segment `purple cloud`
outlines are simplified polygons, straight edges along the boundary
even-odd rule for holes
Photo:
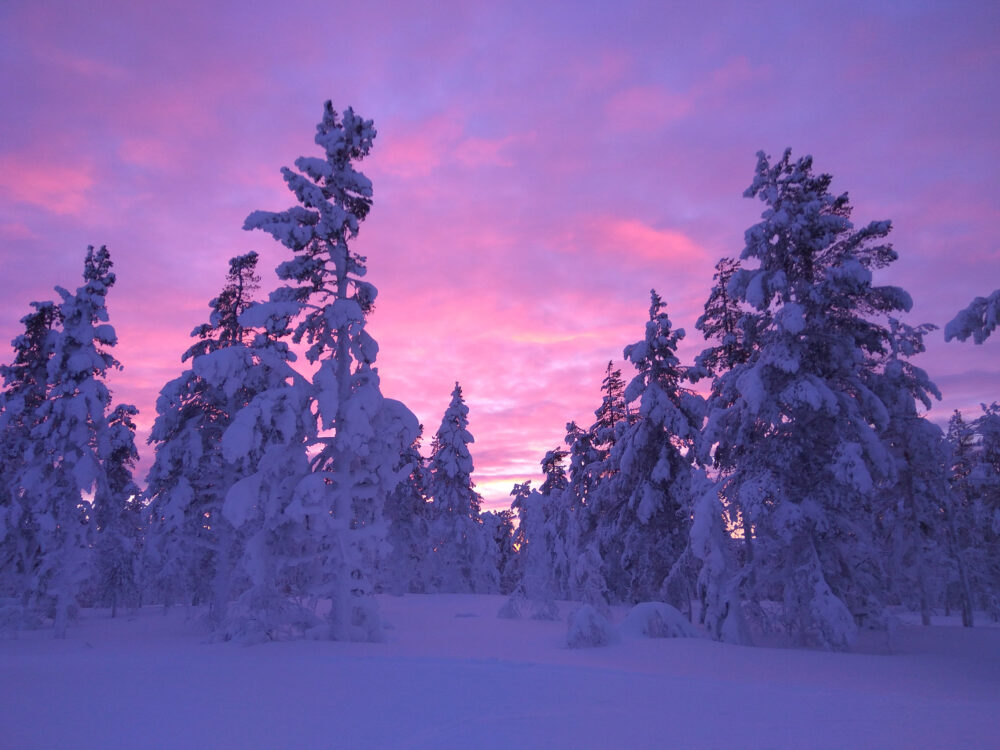
[[[284,252],[265,236],[240,231],[246,213],[290,205],[278,168],[313,150],[311,136],[325,98],[375,119],[379,135],[365,170],[375,183],[375,206],[357,241],[381,295],[370,327],[381,346],[379,365],[385,391],[414,408],[429,434],[436,430],[455,379],[462,381],[471,411],[477,479],[491,504],[505,504],[510,482],[534,475],[543,452],[561,441],[566,420],[590,420],[604,365],[641,336],[651,286],[665,296],[673,322],[689,332],[680,352],[689,362],[703,344],[694,328],[717,258],[738,255],[760,205],[742,198],[758,151],[810,153],[853,198],[856,223],[891,217],[900,260],[878,280],[906,287],[916,300],[911,322],[944,323],[973,297],[999,287],[1000,102],[992,95],[1000,68],[1000,10],[989,4],[814,5],[711,3],[679,9],[670,3],[476,4],[444,2],[431,9],[404,2],[338,7],[318,0],[254,8],[235,2],[148,4],[6,4],[0,11],[0,307],[0,340],[12,339],[31,299],[51,298],[53,284],[76,287],[86,244],[108,244],[120,279],[109,300],[125,371],[112,379],[116,398],[139,404],[141,429],[149,430],[157,388],[180,371],[179,356],[222,281],[229,256],[259,250],[266,292]],[[964,347],[936,335],[920,360],[946,393],[933,418],[999,397],[1000,341]]]

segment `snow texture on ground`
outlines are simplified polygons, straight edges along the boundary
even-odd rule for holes
[[[379,597],[383,615],[391,627],[387,644],[290,641],[249,647],[208,642],[197,615],[153,608],[112,620],[102,611],[87,612],[66,640],[53,640],[51,630],[26,632],[0,642],[0,749],[216,748],[226,750],[302,748],[819,748],[997,748],[1000,738],[1000,628],[961,629],[949,621],[927,628],[905,624],[890,637],[872,634],[855,653],[736,647],[701,639],[642,638],[627,634],[606,648],[569,649],[566,645],[568,603],[559,622],[497,619],[501,596],[433,596]]]

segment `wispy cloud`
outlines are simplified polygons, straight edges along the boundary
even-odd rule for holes
[[[126,370],[112,380],[117,398],[139,404],[143,429],[151,424],[155,391],[180,369],[179,355],[222,282],[228,257],[252,249],[262,253],[263,294],[276,284],[272,270],[286,252],[264,235],[240,230],[250,210],[286,208],[292,200],[278,172],[300,155],[316,153],[311,136],[325,98],[374,118],[380,135],[363,169],[375,183],[375,207],[356,242],[381,293],[369,327],[381,345],[379,365],[385,392],[412,407],[432,435],[456,379],[463,383],[471,410],[477,482],[492,501],[505,504],[510,482],[531,477],[544,451],[561,442],[566,420],[592,420],[603,367],[642,335],[651,286],[665,295],[674,324],[688,329],[680,355],[690,361],[702,344],[694,327],[718,257],[738,255],[760,204],[742,199],[758,149],[809,153],[855,201],[855,219],[892,218],[901,259],[883,275],[913,293],[916,319],[942,323],[973,296],[1000,286],[996,253],[1000,104],[991,92],[1000,71],[995,35],[1000,13],[994,6],[901,5],[805,6],[790,14],[785,3],[729,4],[723,13],[673,4],[478,5],[446,0],[430,9],[406,3],[338,5],[309,1],[242,11],[227,3],[130,3],[123,0],[98,4],[15,3],[0,25],[0,261],[0,339],[12,339],[30,300],[51,294],[52,285],[76,286],[85,245],[108,243],[120,278],[109,300]],[[946,398],[940,409],[997,399],[988,376],[1000,367],[1000,343],[963,347],[934,339],[923,366],[941,376]]]
[[[94,186],[93,169],[91,165],[82,163],[75,165],[51,161],[40,155],[16,154],[0,154],[0,192],[9,200],[30,205],[53,214],[79,216],[88,209],[91,190]]]

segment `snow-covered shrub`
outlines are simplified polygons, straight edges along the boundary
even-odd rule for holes
[[[579,648],[596,647],[608,645],[618,640],[618,635],[612,623],[605,617],[592,605],[584,604],[569,615],[566,641],[569,648]]]
[[[41,620],[33,613],[25,609],[16,598],[1,598],[0,603],[0,636],[7,637],[16,637],[19,630],[36,628],[41,626]]]
[[[559,619],[559,614],[558,605],[552,600],[540,600],[533,603],[532,607],[531,618],[538,620],[549,620],[554,621]]]
[[[661,602],[644,602],[633,606],[619,627],[621,634],[635,637],[658,638],[691,638],[702,637],[698,631],[679,610],[668,604]]]
[[[515,594],[509,597],[500,608],[497,613],[497,617],[503,619],[518,619],[522,617],[523,598]]]

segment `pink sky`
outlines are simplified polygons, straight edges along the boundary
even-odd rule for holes
[[[943,324],[972,298],[1000,287],[1000,6],[993,2],[698,3],[537,3],[270,3],[12,2],[0,7],[0,341],[13,339],[31,300],[53,298],[52,286],[78,287],[86,244],[108,245],[119,277],[108,303],[125,370],[112,378],[116,399],[139,406],[144,470],[152,453],[145,443],[159,387],[181,371],[179,356],[223,281],[229,256],[254,249],[262,253],[263,294],[275,286],[274,267],[285,251],[265,235],[240,230],[248,212],[292,205],[278,169],[316,151],[311,139],[325,99],[374,119],[379,133],[364,170],[375,184],[375,206],[354,247],[369,258],[370,279],[381,291],[369,329],[379,342],[383,392],[407,403],[425,425],[428,444],[458,379],[469,403],[477,484],[491,507],[506,506],[511,483],[536,476],[543,452],[561,443],[568,419],[590,424],[605,363],[642,335],[650,286],[666,298],[673,323],[688,330],[681,356],[689,363],[704,344],[695,327],[717,259],[740,254],[744,230],[759,217],[759,204],[740,197],[752,176],[756,151],[812,153],[818,169],[834,174],[834,190],[851,192],[856,224],[889,217],[900,259],[879,281],[903,286],[916,300],[909,322]],[[1000,341],[946,345],[938,331],[920,360],[945,394],[933,418],[1000,398]]]

